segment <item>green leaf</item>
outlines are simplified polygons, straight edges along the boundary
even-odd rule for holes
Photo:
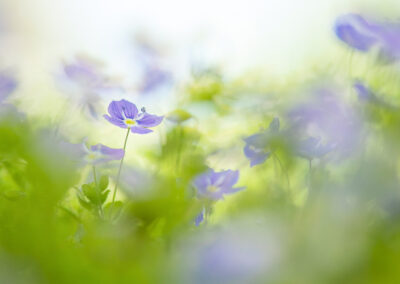
[[[103,204],[106,200],[110,192],[110,190],[107,190],[101,194],[101,203]]]
[[[107,189],[107,188],[109,184],[109,180],[108,176],[104,175],[102,176],[101,177],[99,183],[99,187],[101,192],[102,192]]]
[[[81,205],[88,210],[92,210],[93,208],[92,204],[89,202],[83,199],[81,195],[77,194],[78,200]]]

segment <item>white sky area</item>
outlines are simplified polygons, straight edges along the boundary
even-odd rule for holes
[[[67,59],[78,53],[85,53],[102,60],[122,74],[128,71],[134,62],[130,62],[132,38],[135,32],[141,31],[170,50],[170,56],[184,60],[189,57],[208,62],[223,64],[230,71],[241,71],[247,68],[263,66],[274,72],[288,72],[299,67],[306,60],[313,56],[324,55],[334,42],[332,27],[333,21],[338,14],[354,11],[371,11],[381,13],[399,11],[400,1],[368,0],[353,1],[349,0],[243,0],[204,0],[200,1],[182,0],[144,0],[38,0],[30,1],[0,0],[0,13],[4,27],[10,36],[2,43],[2,52],[9,51],[2,61],[9,65],[20,64],[48,67],[62,58]]]

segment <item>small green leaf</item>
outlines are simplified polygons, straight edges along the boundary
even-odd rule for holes
[[[107,190],[101,194],[101,203],[103,204],[106,200],[110,192],[110,190]]]
[[[191,114],[184,110],[180,109],[176,109],[167,115],[167,119],[176,123],[181,123],[191,118],[192,116]]]
[[[99,183],[99,187],[101,191],[102,192],[107,189],[107,188],[109,184],[109,180],[108,176],[104,175],[102,176],[101,177]]]
[[[83,199],[81,196],[77,195],[79,203],[85,208],[88,210],[92,210],[93,208],[92,204],[89,202]]]

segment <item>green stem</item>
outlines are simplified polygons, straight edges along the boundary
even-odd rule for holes
[[[121,160],[119,167],[119,168],[115,185],[113,195],[112,202],[112,206],[114,206],[116,195],[118,187],[121,171],[123,163],[126,153],[125,154],[126,146],[130,130],[128,127],[126,136],[125,138],[123,150],[124,150],[124,155]]]
[[[95,165],[92,166],[93,171],[93,175],[95,184],[97,186],[98,185],[97,180],[96,172]]]
[[[101,201],[101,195],[99,186],[97,180],[96,169],[94,164],[92,167],[93,171],[93,175],[96,188],[97,195],[99,200],[100,203]],[[100,217],[102,218],[104,215],[103,211],[102,204],[99,205],[99,209]]]
[[[290,189],[290,181],[288,172],[284,166],[283,165],[283,164],[277,155],[275,154],[274,156],[278,162],[282,171],[282,173],[283,171],[286,177],[288,188],[289,191]]]

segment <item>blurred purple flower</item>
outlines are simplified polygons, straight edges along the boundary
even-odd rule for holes
[[[184,256],[179,264],[178,268],[183,275],[182,283],[269,283],[281,260],[283,255],[283,248],[285,240],[276,225],[270,225],[264,222],[261,226],[255,226],[251,225],[254,219],[246,219],[238,223],[230,223],[227,229],[212,231],[199,231],[197,235],[191,239],[181,248]]]
[[[63,71],[65,76],[78,87],[80,87],[82,91],[101,91],[116,87],[111,80],[111,79],[102,72],[101,64],[91,59],[84,57],[76,57],[74,61],[67,63],[63,63]]]
[[[163,116],[159,116],[148,114],[143,108],[140,114],[135,104],[125,100],[121,100],[119,101],[112,101],[109,105],[108,109],[109,115],[104,115],[105,118],[111,123],[119,127],[124,128],[129,128],[132,133],[144,134],[149,133],[154,131],[148,128],[150,127],[154,127],[160,124],[163,120]]]
[[[256,165],[261,164],[267,159],[268,159],[271,154],[271,150],[269,146],[271,139],[275,138],[279,131],[280,123],[278,118],[274,118],[270,124],[269,129],[264,131],[260,133],[255,134],[244,139],[246,143],[244,148],[244,152],[245,156],[249,159],[251,168]]]
[[[94,118],[98,117],[97,112],[101,99],[100,95],[105,93],[116,92],[123,92],[123,88],[118,85],[109,77],[103,73],[101,64],[89,58],[77,56],[74,61],[63,64],[61,76],[58,76],[58,82],[63,92],[69,95],[68,99],[71,99],[78,105],[89,111],[89,114]]]
[[[335,148],[333,144],[322,144],[320,138],[310,137],[308,137],[298,142],[296,145],[295,151],[297,155],[306,159],[311,160],[316,158],[320,158],[330,152]]]
[[[116,160],[121,160],[124,155],[124,149],[119,149],[111,148],[101,144],[97,144],[90,147],[87,147],[85,142],[77,144],[70,143],[61,141],[60,145],[64,150],[64,151],[69,158],[78,162],[78,164],[91,164],[95,165],[105,163],[109,161]]]
[[[385,101],[376,95],[373,90],[360,80],[357,80],[353,85],[354,88],[358,96],[358,99],[363,102],[370,103],[377,105],[384,108],[393,110],[397,110],[398,108]]]
[[[204,221],[205,209],[206,208],[203,208],[199,215],[196,216],[195,221],[195,225],[198,226]]]
[[[197,190],[198,197],[216,200],[223,199],[223,194],[231,194],[239,191],[245,188],[243,187],[235,188],[233,187],[237,182],[239,178],[239,171],[235,171],[229,170],[219,172],[215,172],[211,169],[206,172],[197,176],[194,180],[193,184]]]
[[[364,52],[368,51],[372,46],[378,43],[378,39],[375,33],[373,28],[364,18],[359,15],[355,14],[347,14],[341,16],[337,18],[335,25],[335,32],[338,38],[353,48]]]
[[[8,74],[3,72],[4,73],[0,73],[0,102],[4,101],[17,87],[17,82],[15,79],[15,78]]]
[[[360,81],[356,81],[353,85],[353,86],[356,91],[358,95],[359,100],[366,101],[372,101],[376,99],[372,92],[371,91],[364,83]]]
[[[137,61],[141,69],[141,82],[139,85],[139,93],[145,94],[153,92],[157,90],[161,87],[169,85],[173,80],[172,72],[163,66],[164,57],[157,45],[149,40],[149,39],[142,35],[137,35],[135,39],[135,44]]]
[[[156,90],[160,87],[169,83],[172,79],[171,73],[166,70],[165,70],[158,66],[146,66],[144,72],[142,81],[139,87],[139,92],[144,93],[148,93],[152,92]]]
[[[291,126],[289,130],[290,138],[294,144],[295,152],[299,155],[310,159],[320,157],[333,150],[341,156],[346,156],[358,148],[361,141],[361,123],[354,109],[343,103],[332,90],[324,89],[318,89],[315,93],[312,101],[302,104],[296,107],[289,112],[289,117],[291,121]]]
[[[97,144],[87,148],[85,147],[86,152],[86,156],[85,159],[88,163],[93,164],[99,164],[114,160],[120,160],[122,159],[124,155],[124,151],[123,149],[119,149],[111,148],[101,144]]]
[[[369,19],[368,20],[357,14],[347,14],[341,16],[336,20],[335,27],[335,32],[338,38],[353,48],[362,52],[366,52],[374,48],[378,49],[380,57],[385,59],[388,61],[396,60],[400,58],[400,23],[383,22],[379,22]]]

